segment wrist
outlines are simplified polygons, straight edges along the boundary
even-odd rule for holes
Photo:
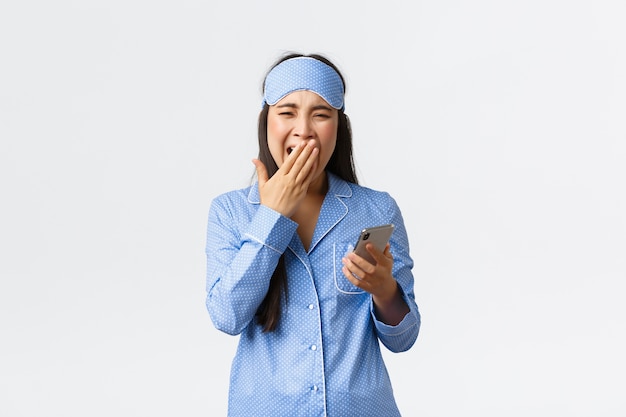
[[[372,295],[376,305],[382,307],[396,304],[398,300],[402,299],[398,286],[396,279],[392,279],[392,283],[379,293]]]

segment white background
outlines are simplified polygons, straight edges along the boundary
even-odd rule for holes
[[[357,169],[362,184],[391,192],[403,210],[415,260],[416,292],[424,323],[417,344],[408,353],[385,355],[403,416],[622,416],[626,414],[625,306],[626,250],[626,3],[620,0],[462,1],[414,2],[324,1],[58,1],[4,1],[0,7],[0,416],[225,416],[230,363],[237,339],[215,331],[204,306],[204,243],[208,203],[219,193],[248,185],[253,173],[261,82],[267,68],[284,52],[323,53],[338,65],[348,81],[347,110],[353,124]]]

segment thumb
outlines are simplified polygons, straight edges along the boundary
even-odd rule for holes
[[[252,159],[253,164],[255,165],[256,171],[257,176],[259,183],[260,186],[264,184],[268,181],[268,174],[266,166],[258,159]]]

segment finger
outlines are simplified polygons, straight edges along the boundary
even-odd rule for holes
[[[349,263],[348,265],[351,269],[357,267],[362,271],[369,273],[373,273],[375,269],[375,265],[374,265],[368,260],[362,257],[354,252],[349,252],[351,253],[346,254],[344,263]]]
[[[289,174],[292,174],[297,182],[303,182],[307,178],[311,165],[315,163],[316,157],[318,151],[314,140],[309,140],[311,141],[301,143],[302,148],[298,150],[296,157],[289,170]],[[293,155],[296,151],[294,149]]]
[[[264,185],[268,180],[269,176],[268,175],[267,169],[264,163],[257,159],[253,159],[252,161],[255,166],[256,170],[256,172],[259,183],[260,186]]]
[[[282,170],[285,175],[289,174],[293,168],[306,146],[307,142],[303,141],[298,143],[283,163],[279,170]]]
[[[392,262],[393,262],[393,256],[390,249],[390,243],[387,243],[387,244],[383,253],[383,256]]]
[[[379,250],[371,244],[366,245],[366,249],[375,261],[375,265],[380,265],[385,267],[389,267],[389,265],[393,265],[393,256],[390,249],[390,243],[387,243],[383,251]]]
[[[366,246],[366,250],[370,253],[376,262],[376,264],[382,263],[386,261],[388,259],[386,255],[386,253],[391,253],[389,252],[390,246],[388,242],[384,250],[385,251],[381,251],[374,246],[373,244],[369,243]]]
[[[357,255],[355,256],[359,258],[354,261],[351,259],[354,254],[350,254],[349,257],[344,257],[342,260],[344,267],[349,273],[358,276],[359,280],[363,280],[367,275],[373,271],[369,272],[367,271],[368,267],[373,268],[371,264],[365,260],[361,258]],[[355,262],[361,262],[360,261],[364,262],[367,266],[362,267]]]
[[[352,273],[346,266],[342,266],[342,271],[344,275],[351,283],[357,287],[362,288],[363,288],[365,283],[363,282],[361,277],[360,277],[356,274]]]
[[[318,161],[318,156],[319,152],[318,148],[313,148],[301,169],[298,173],[296,177],[296,182],[302,182],[303,184],[308,186],[315,178],[313,174],[316,172]]]

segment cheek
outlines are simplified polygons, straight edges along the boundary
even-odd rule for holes
[[[269,118],[267,125],[267,135],[268,147],[271,154],[274,160],[279,167],[282,163],[283,149],[283,137],[282,133],[283,129],[281,125],[271,118]]]
[[[275,136],[279,129],[275,118],[271,117],[268,117],[267,124],[268,135],[272,135]]]
[[[323,152],[329,159],[332,154],[336,145],[337,137],[337,125],[330,125],[321,132],[320,139]]]

